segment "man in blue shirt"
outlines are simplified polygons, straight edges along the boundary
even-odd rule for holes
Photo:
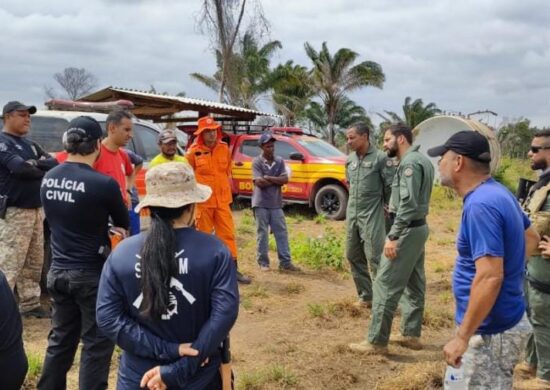
[[[268,236],[270,226],[275,238],[279,260],[279,269],[286,271],[299,271],[299,268],[292,264],[288,241],[288,236],[284,213],[282,209],[282,186],[289,182],[284,160],[280,157],[274,155],[274,145],[276,140],[270,132],[264,132],[260,137],[258,143],[263,153],[254,159],[252,165],[254,188],[252,198],[252,205],[256,222],[257,232],[257,260],[261,270],[269,271],[268,244]]]
[[[537,246],[539,237],[513,195],[503,186],[490,177],[491,154],[487,139],[475,131],[462,131],[455,134],[443,145],[427,150],[431,157],[441,156],[439,163],[441,184],[453,188],[464,200],[462,218],[456,244],[458,253],[453,276],[453,291],[456,303],[456,322],[458,327],[455,336],[444,346],[444,353],[447,364],[454,367],[463,367],[465,388],[479,388],[512,389],[513,369],[519,360],[531,328],[525,314],[525,300],[523,292],[523,275],[526,253],[532,252]]]

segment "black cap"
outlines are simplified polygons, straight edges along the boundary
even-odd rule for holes
[[[481,162],[490,162],[491,160],[490,148],[487,138],[476,131],[464,130],[454,134],[442,145],[431,148],[427,151],[428,155],[432,157],[443,156],[447,151],[451,150],[460,155],[462,155]]]
[[[34,114],[37,110],[35,106],[29,106],[25,105],[18,101],[9,101],[3,108],[3,115],[10,113],[14,111],[28,111],[30,115],[31,114]]]
[[[102,138],[103,131],[99,123],[94,118],[87,116],[79,116],[71,121],[66,132],[64,136],[67,136],[73,134],[77,134],[81,136],[81,141],[88,141]]]

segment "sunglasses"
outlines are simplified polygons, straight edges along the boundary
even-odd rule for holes
[[[539,152],[541,150],[546,150],[550,149],[550,146],[530,146],[530,151],[535,154]]]

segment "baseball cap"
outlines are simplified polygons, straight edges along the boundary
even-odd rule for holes
[[[136,213],[146,207],[151,207],[178,208],[191,203],[200,203],[205,201],[212,195],[212,190],[209,186],[197,183],[194,172],[190,165],[179,162],[170,162],[158,165],[148,170],[145,176],[146,194],[141,201],[135,208]]]
[[[258,144],[261,146],[271,141],[276,141],[276,140],[272,134],[271,132],[267,131],[263,133],[262,133],[258,141]]]
[[[99,123],[94,118],[87,116],[79,116],[70,122],[66,131],[63,137],[73,134],[78,134],[82,137],[82,141],[88,141],[102,138],[103,134],[103,131]]]
[[[158,140],[159,145],[160,143],[164,144],[168,143],[172,141],[177,141],[177,137],[176,132],[172,129],[164,129],[159,135]]]
[[[37,110],[35,106],[28,106],[18,101],[9,101],[3,108],[3,115],[15,111],[28,111],[30,115],[31,114],[34,114]]]
[[[454,134],[442,145],[431,148],[427,151],[428,155],[432,157],[441,156],[450,150],[454,151],[456,153],[481,162],[490,162],[491,160],[490,148],[487,138],[475,131],[463,130]]]

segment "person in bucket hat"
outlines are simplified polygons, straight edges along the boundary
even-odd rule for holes
[[[225,339],[237,318],[239,299],[235,265],[229,250],[219,238],[194,229],[196,204],[207,200],[213,192],[208,186],[197,183],[192,168],[187,164],[171,162],[159,165],[148,171],[145,178],[147,194],[136,208],[136,212],[148,207],[151,215],[150,230],[124,240],[119,244],[105,264],[99,285],[97,309],[97,319],[100,329],[123,349],[119,370],[117,389],[150,388],[221,388],[220,366],[221,362],[220,344]]]
[[[229,248],[236,263],[238,256],[233,219],[230,206],[232,202],[232,193],[230,184],[231,178],[231,155],[228,145],[222,141],[221,125],[212,118],[207,116],[198,119],[198,127],[194,134],[196,138],[186,155],[188,161],[195,171],[197,181],[212,188],[213,193],[209,200],[198,205],[196,223],[199,230],[208,233],[214,232]],[[247,284],[251,282],[249,278],[237,271],[237,278],[240,283]]]

